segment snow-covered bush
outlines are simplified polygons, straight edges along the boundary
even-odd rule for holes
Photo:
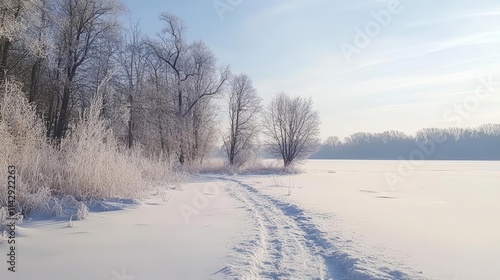
[[[111,130],[107,128],[106,122],[99,117],[101,108],[98,104],[103,102],[96,98],[90,108],[86,110],[83,117],[78,123],[76,127],[61,143],[61,172],[54,189],[56,195],[71,195],[78,199],[118,197],[135,197],[140,189],[142,180],[141,171],[135,164],[133,160],[126,151],[120,148]]]
[[[171,171],[171,167],[166,161],[149,159],[143,155],[140,148],[129,150],[120,146],[106,122],[99,117],[101,109],[102,100],[96,99],[86,111],[73,132],[67,138],[62,140],[61,146],[62,160],[61,165],[62,175],[58,179],[56,194],[62,194],[71,195],[78,199],[108,198],[115,197],[140,198],[151,184],[158,182],[175,181],[175,176]]]
[[[233,175],[238,174],[294,174],[299,172],[298,164],[291,164],[285,168],[281,162],[276,160],[253,158],[249,160],[240,166],[230,165],[226,158],[213,158],[205,161],[203,163],[191,164],[182,167],[184,171],[191,174],[229,174]]]
[[[67,195],[60,199],[53,198],[48,210],[51,210],[53,215],[57,217],[73,218],[76,220],[80,220],[85,218],[89,214],[89,210],[85,203],[78,201],[71,195]]]
[[[46,142],[44,125],[37,115],[35,110],[24,97],[19,85],[9,82],[2,85],[0,90],[0,168],[2,175],[0,179],[0,185],[5,187],[0,188],[0,207],[7,206],[8,193],[7,182],[7,174],[8,166],[14,166],[16,171],[15,176],[15,202],[16,210],[25,214],[36,210],[50,198],[50,187],[52,180],[52,175],[56,163],[55,150]]]
[[[83,218],[88,210],[80,201],[94,198],[98,199],[116,197],[137,199],[144,195],[148,187],[158,182],[175,182],[181,180],[171,170],[171,166],[163,161],[149,159],[142,154],[140,148],[131,151],[121,147],[104,120],[100,116],[102,100],[96,99],[67,137],[61,141],[60,146],[51,145],[46,138],[45,128],[35,109],[29,104],[19,86],[12,82],[8,82],[0,87],[0,170],[4,170],[4,176],[0,176],[0,184],[7,187],[7,174],[8,166],[15,166],[15,206],[18,213],[27,214],[39,210],[58,216],[73,215],[76,219]],[[3,186],[0,190],[0,208],[7,206],[8,201],[7,188]]]

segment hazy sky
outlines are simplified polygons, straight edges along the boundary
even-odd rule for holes
[[[214,52],[221,64],[230,64],[234,73],[244,72],[251,76],[260,95],[267,102],[277,91],[284,91],[292,95],[311,96],[320,112],[322,121],[321,129],[323,138],[332,135],[343,137],[359,131],[380,132],[387,130],[399,130],[410,133],[425,127],[474,126],[484,123],[500,122],[500,1],[496,0],[421,0],[381,1],[325,0],[214,0],[124,0],[133,19],[138,19],[146,34],[153,36],[162,28],[157,16],[165,10],[181,17],[188,26],[187,36],[191,40],[203,40]]]

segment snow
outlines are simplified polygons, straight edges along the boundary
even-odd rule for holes
[[[116,211],[104,211],[102,205],[91,205],[91,213],[85,220],[73,221],[73,227],[68,227],[68,219],[24,221],[17,232],[18,264],[16,273],[7,272],[5,261],[0,266],[0,279],[297,279],[498,279],[500,272],[497,262],[500,258],[500,225],[497,221],[500,214],[500,162],[431,161],[409,164],[401,161],[317,161],[307,161],[300,173],[287,175],[239,175],[235,176],[215,174],[198,176],[193,182],[183,185],[181,190],[161,189],[149,199],[138,205],[125,201],[108,202]],[[6,242],[0,242],[0,250],[4,256],[7,248]],[[387,179],[399,177],[397,185]]]
[[[401,279],[407,277],[411,279],[497,279],[500,275],[500,268],[497,264],[500,256],[500,225],[497,221],[500,214],[500,162],[432,161],[413,166],[412,173],[401,167],[404,161],[319,161],[310,161],[302,167],[303,172],[297,175],[281,176],[241,176],[232,179],[251,186],[261,194],[275,201],[275,205],[286,205],[303,210],[311,222],[323,235],[322,239],[331,243],[330,251],[323,254],[327,263],[333,260],[335,266],[344,271],[348,279]],[[388,174],[401,175],[404,179],[395,187],[386,180]],[[327,257],[343,255],[344,260]]]
[[[0,279],[96,279],[115,280],[143,279],[223,279],[223,271],[234,246],[243,240],[249,227],[247,215],[240,202],[231,198],[223,191],[217,193],[218,186],[213,182],[196,181],[183,186],[183,191],[175,190],[165,190],[165,202],[159,194],[139,205],[113,203],[124,210],[103,212],[92,212],[85,220],[73,221],[73,227],[68,228],[68,219],[60,220],[42,220],[23,223],[18,229],[16,241],[18,247],[16,252],[18,265],[15,273],[7,271],[7,264],[3,260],[0,265]],[[200,207],[199,213],[186,216],[178,209],[181,205],[187,207]],[[7,246],[6,242],[0,242],[0,251],[4,260]],[[200,193],[208,200],[207,204],[200,204]]]

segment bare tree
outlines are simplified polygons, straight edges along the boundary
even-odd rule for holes
[[[175,148],[179,162],[183,164],[186,160],[193,161],[193,155],[199,154],[196,150],[199,146],[200,134],[196,127],[200,127],[200,121],[205,120],[199,116],[206,116],[211,114],[201,114],[199,110],[203,108],[207,109],[212,107],[202,103],[222,93],[229,76],[229,67],[223,67],[217,71],[215,57],[206,45],[201,42],[196,42],[189,44],[184,40],[185,26],[180,18],[164,12],[160,17],[165,25],[156,42],[150,41],[148,45],[157,58],[164,64],[167,70],[165,79],[167,86],[162,89],[168,103],[166,106],[169,114],[172,107],[176,110],[168,118],[176,120],[172,127],[160,129],[161,134],[164,129],[172,131],[171,138],[177,143]]]
[[[340,139],[336,136],[330,136],[324,141],[323,145],[327,146],[331,148],[333,148],[341,144],[341,143]]]
[[[12,44],[17,41],[24,41],[30,38],[23,38],[27,29],[29,28],[33,18],[32,16],[35,12],[35,6],[39,5],[40,0],[2,0],[0,3],[0,83],[4,83],[7,74],[10,51]],[[22,43],[33,44],[33,42],[20,42]]]
[[[126,91],[129,107],[129,117],[127,123],[127,144],[128,148],[132,148],[134,140],[134,128],[136,119],[138,104],[138,100],[134,100],[139,93],[144,81],[147,55],[144,38],[137,22],[136,24],[131,24],[130,28],[124,33],[124,47],[119,56],[119,61],[125,75],[126,85]]]
[[[49,57],[53,43],[52,39],[53,19],[51,18],[50,3],[51,0],[36,0],[29,11],[25,12],[30,14],[27,15],[25,21],[30,23],[30,28],[26,28],[25,32],[19,36],[23,37],[22,48],[27,53],[29,53],[28,60],[25,71],[30,73],[28,82],[29,86],[28,95],[28,100],[30,103],[34,102],[35,98],[43,92],[43,71],[47,69],[47,60]]]
[[[267,144],[269,151],[273,154],[282,158],[285,167],[289,166],[295,159],[301,159],[306,158],[318,148],[319,140],[319,127],[320,121],[319,116],[319,112],[313,109],[313,103],[311,98],[307,99],[300,97],[290,97],[284,93],[278,93],[271,101],[264,114],[264,124],[265,132],[269,139]]]
[[[116,17],[119,12],[121,7],[119,2],[110,0],[106,1],[90,0],[58,0],[57,6],[58,28],[57,33],[59,57],[57,63],[59,67],[60,74],[60,78],[62,85],[62,96],[59,114],[54,134],[55,138],[59,139],[63,137],[68,126],[70,113],[72,108],[70,102],[74,96],[73,95],[75,88],[74,81],[78,73],[78,69],[90,58],[99,52],[94,48],[100,40],[106,37],[108,33],[118,26]]]
[[[202,42],[196,42],[191,45],[189,55],[189,66],[194,70],[190,71],[195,74],[186,81],[186,107],[184,115],[182,117],[190,125],[184,128],[185,132],[187,133],[180,143],[189,144],[184,147],[187,153],[189,161],[203,160],[207,152],[216,140],[215,126],[217,114],[220,110],[212,104],[216,97],[220,95],[224,92],[226,83],[229,79],[230,72],[228,67],[222,67],[217,70],[216,63],[216,59],[211,50]]]
[[[250,78],[245,74],[241,74],[232,78],[229,92],[228,93],[228,105],[229,131],[224,138],[224,147],[228,157],[230,165],[238,165],[243,164],[249,153],[256,145],[258,134],[258,126],[257,119],[261,109],[261,100],[258,96]]]

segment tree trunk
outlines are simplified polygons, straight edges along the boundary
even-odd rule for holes
[[[133,140],[132,123],[132,117],[133,109],[132,105],[133,101],[133,97],[131,93],[129,96],[129,98],[130,108],[128,124],[128,148],[131,149],[133,145]]]
[[[6,81],[7,66],[8,56],[10,48],[11,42],[9,39],[5,38],[5,42],[3,43],[3,47],[1,48],[0,67],[0,84]],[[15,19],[16,21],[20,14],[21,10],[21,1],[19,1],[14,14],[14,21]]]
[[[37,93],[38,83],[39,75],[38,75],[41,63],[41,59],[37,59],[33,65],[31,71],[31,80],[29,94],[28,99],[29,103],[32,103],[34,100],[35,96]]]
[[[6,80],[7,65],[8,55],[11,43],[10,40],[6,39],[1,50],[2,50],[0,58],[0,83],[4,83]]]
[[[59,116],[57,125],[55,131],[54,137],[55,137],[57,141],[59,141],[63,138],[68,122],[68,111],[70,96],[71,91],[70,90],[69,85],[65,85],[64,88],[63,93],[63,97]]]

